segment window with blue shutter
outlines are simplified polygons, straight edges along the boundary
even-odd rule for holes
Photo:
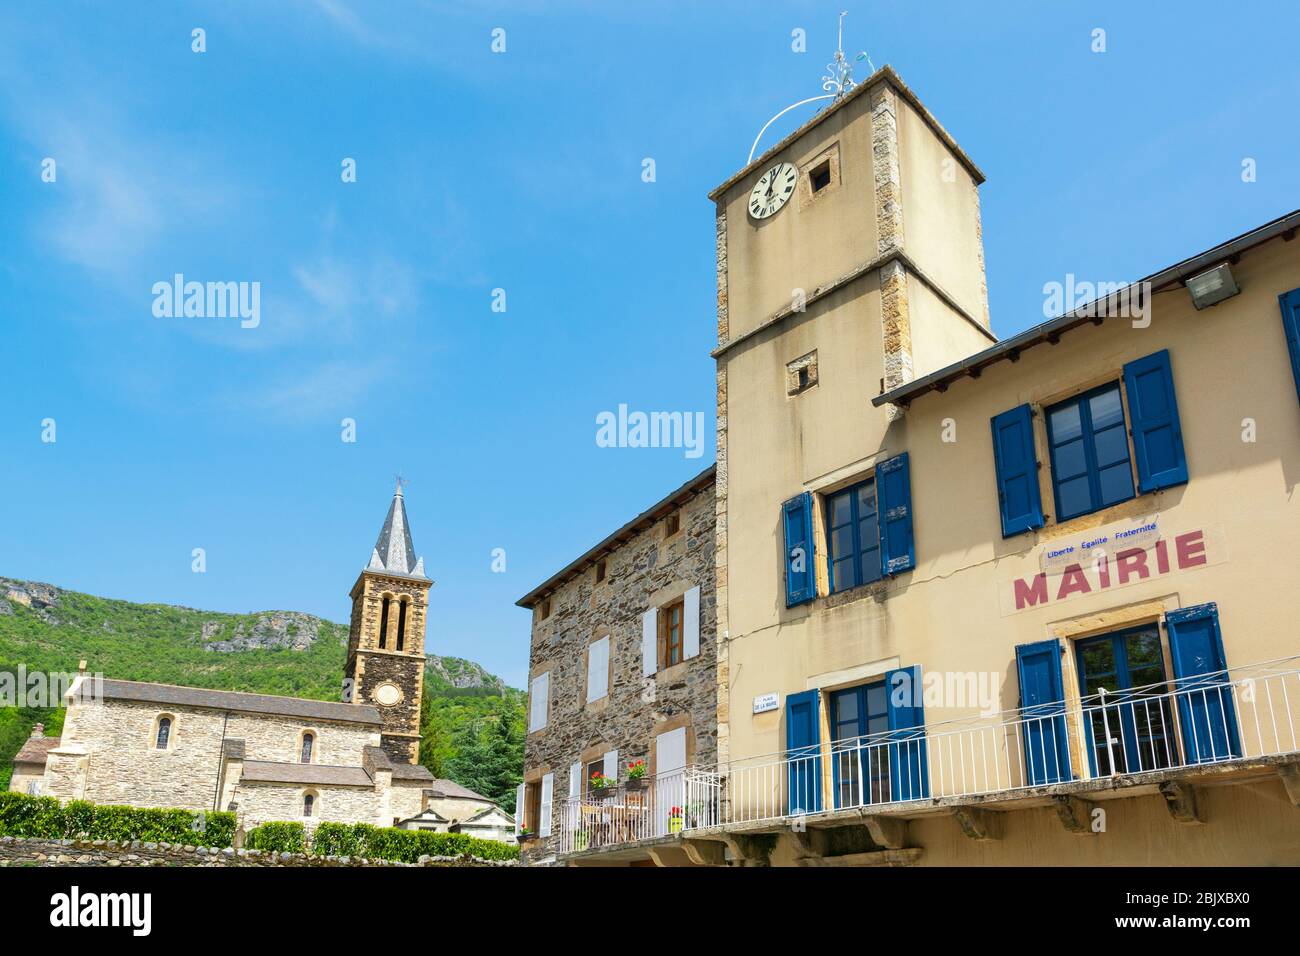
[[[1034,787],[1071,780],[1071,772],[1065,716],[1064,692],[1061,673],[1061,648],[1056,639],[1016,646],[1017,666],[1020,689],[1020,700],[1026,783]]]
[[[826,520],[831,593],[878,580],[882,577],[881,538],[878,522],[876,483],[874,477],[826,497]]]
[[[1044,526],[1044,521],[1038,477],[1038,466],[1034,445],[1032,412],[1028,403],[993,417],[991,421],[998,492],[1003,538]]]
[[[1132,425],[1131,429],[1140,491],[1145,493],[1185,483],[1189,480],[1168,350],[1161,351],[1124,365],[1124,378]]]
[[[889,691],[887,681],[879,680],[836,691],[829,695],[829,727],[832,735],[833,791],[836,809],[885,803],[891,801],[889,733]]]
[[[1298,395],[1300,395],[1300,289],[1296,289],[1278,296],[1282,314],[1284,330]]]
[[[1052,406],[1045,411],[1057,520],[1063,521],[1102,509],[1134,497],[1133,479],[1121,392],[1118,382],[1112,382]]]
[[[788,813],[794,815],[819,812],[822,806],[819,707],[819,692],[815,689],[786,696],[786,756],[788,771]]]
[[[882,570],[885,575],[891,576],[913,568],[915,562],[908,454],[905,453],[881,463],[876,469]]]
[[[1207,603],[1166,613],[1170,650],[1175,678],[1174,682],[1186,763],[1207,763],[1241,756],[1242,751],[1237,728],[1231,685],[1227,671],[1216,603]]]
[[[782,509],[785,549],[786,606],[791,607],[813,600],[816,595],[814,552],[814,544],[812,532],[812,495],[807,491],[783,503]]]
[[[887,672],[885,681],[888,692],[888,720],[890,732],[890,791],[892,800],[897,801],[925,798],[929,796],[927,743],[925,735],[921,671],[919,664],[909,667]]]

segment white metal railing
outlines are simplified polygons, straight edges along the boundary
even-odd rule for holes
[[[844,739],[798,751],[734,761],[721,767],[692,766],[658,778],[567,799],[562,823],[561,852],[572,852],[708,827],[758,822],[824,811],[1037,788],[1070,781],[1132,775],[1300,752],[1300,657],[1184,679],[1005,712]]]
[[[589,787],[586,793],[566,798],[562,803],[559,853],[578,852],[668,835],[686,829],[717,825],[718,791],[715,778],[702,779],[688,768],[660,775],[634,780],[603,788]]]
[[[721,798],[717,816],[723,825],[759,821],[822,811],[1032,788],[1071,781],[1151,772],[1300,752],[1300,659],[1292,658],[1169,682],[1010,711],[985,719],[970,718],[841,740],[807,751],[732,762],[723,768],[691,770],[697,776],[715,778]]]

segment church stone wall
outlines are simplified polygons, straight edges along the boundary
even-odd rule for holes
[[[253,782],[243,780],[236,786],[235,795],[240,826],[247,830],[262,823],[276,821],[299,821],[310,829],[322,822],[356,823],[363,822],[390,827],[394,822],[391,814],[382,814],[383,795],[373,787],[351,787]],[[309,791],[316,795],[313,816],[309,818],[302,817],[303,795]]]
[[[376,727],[326,722],[309,723],[298,718],[230,713],[206,709],[112,700],[74,706],[68,710],[61,747],[77,746],[87,752],[80,758],[52,754],[46,776],[47,794],[63,799],[85,799],[98,803],[211,810],[216,798],[223,739],[243,739],[246,760],[297,762],[302,730],[317,733],[317,764],[359,766],[362,747],[379,742]],[[156,718],[165,713],[174,717],[170,749],[156,750]],[[84,775],[84,793],[80,789],[80,778]]]

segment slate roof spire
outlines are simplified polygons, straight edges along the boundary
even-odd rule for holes
[[[423,558],[417,558],[413,545],[405,508],[402,487],[402,479],[399,478],[390,507],[370,559],[368,570],[378,571],[416,577],[425,577]]]

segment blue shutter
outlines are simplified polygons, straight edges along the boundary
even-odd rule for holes
[[[1123,371],[1131,420],[1131,429],[1138,473],[1140,492],[1145,493],[1185,483],[1189,481],[1168,350],[1161,351],[1126,364]]]
[[[895,801],[929,798],[928,773],[928,757],[922,694],[921,666],[916,665],[887,672],[886,677],[888,725],[890,729],[889,772],[891,799]]]
[[[1217,609],[1214,602],[1167,612],[1166,618],[1186,763],[1204,763],[1241,756],[1231,684],[1227,672]]]
[[[994,417],[991,421],[998,492],[1003,538],[1009,537],[1044,525],[1033,432],[1032,413],[1029,405],[1025,404]]]
[[[1060,662],[1061,648],[1056,639],[1016,646],[1022,726],[1025,755],[1026,783],[1036,786],[1071,780],[1070,761],[1066,731],[1064,694]]]
[[[816,591],[812,513],[812,495],[807,491],[783,503],[782,509],[785,544],[786,606],[791,607],[813,600]]]
[[[1300,289],[1296,289],[1278,296],[1282,313],[1285,335],[1298,394],[1300,394]]]
[[[822,784],[820,746],[819,692],[815,689],[786,696],[786,758],[788,762],[788,814],[802,814],[821,811],[821,790]]]
[[[914,568],[915,561],[908,455],[904,453],[877,466],[876,477],[878,500],[881,567],[883,575],[890,576]]]

